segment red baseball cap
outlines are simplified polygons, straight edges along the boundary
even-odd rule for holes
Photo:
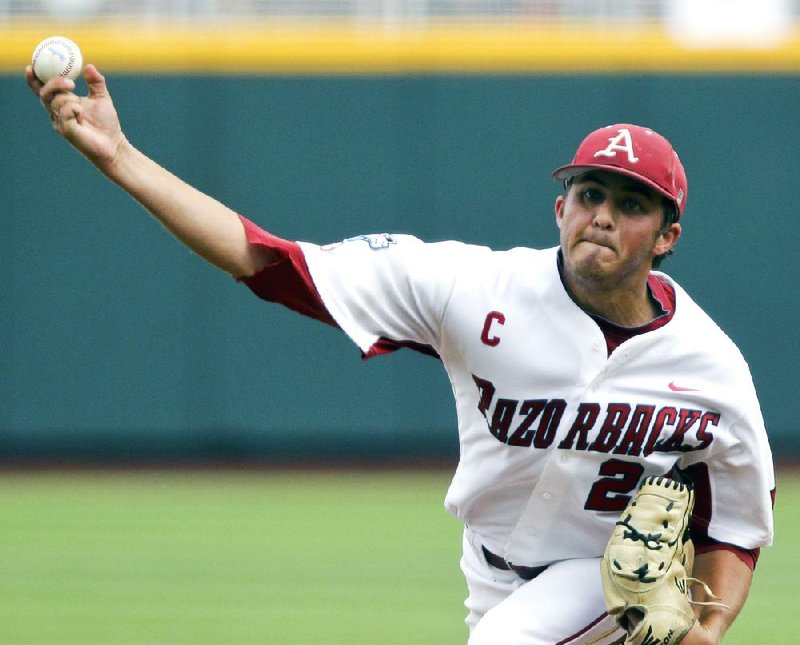
[[[688,188],[686,174],[680,159],[668,140],[651,129],[631,124],[615,124],[598,129],[588,135],[581,143],[571,163],[556,169],[553,173],[553,179],[566,180],[593,169],[607,170],[629,176],[652,188],[676,204],[679,218],[685,208]]]

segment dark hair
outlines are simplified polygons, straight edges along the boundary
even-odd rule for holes
[[[672,224],[679,221],[680,215],[676,204],[662,195],[663,213],[663,218],[660,233],[666,232]],[[654,257],[652,263],[652,269],[658,269],[665,259],[673,253],[671,249],[664,253]],[[563,181],[563,193],[565,197],[574,180],[574,176]]]

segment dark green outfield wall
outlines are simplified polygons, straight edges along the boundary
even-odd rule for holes
[[[798,448],[794,410],[798,397],[800,299],[797,284],[800,135],[797,112],[800,77],[568,76],[262,77],[120,77],[108,79],[130,139],[170,169],[281,236],[325,243],[364,232],[412,232],[426,239],[456,238],[502,248],[556,243],[551,204],[559,189],[548,173],[569,158],[584,133],[611,122],[639,121],[665,133],[680,152],[691,180],[683,240],[666,267],[737,341],[751,364],[773,440],[781,455]],[[325,456],[454,456],[457,450],[451,390],[437,361],[407,351],[367,362],[341,333],[254,298],[248,290],[185,251],[140,209],[57,138],[21,78],[1,77],[0,258],[0,457],[102,457],[131,458]]]

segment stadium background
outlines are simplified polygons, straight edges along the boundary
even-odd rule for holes
[[[683,284],[737,342],[751,366],[776,455],[786,469],[799,454],[793,405],[798,397],[800,299],[792,281],[798,242],[794,193],[800,166],[796,105],[800,90],[800,40],[795,3],[758,2],[759,12],[705,22],[682,2],[420,2],[395,0],[308,2],[115,2],[64,0],[57,2],[0,2],[0,124],[0,240],[0,459],[5,466],[143,464],[453,464],[458,454],[450,387],[436,361],[407,351],[365,362],[341,333],[256,299],[244,288],[185,251],[125,196],[55,137],[20,74],[38,40],[56,33],[72,37],[107,77],[127,134],[137,146],[182,177],[280,236],[323,243],[367,232],[411,232],[427,240],[458,239],[499,248],[556,244],[552,202],[559,189],[549,172],[568,159],[583,134],[609,122],[647,123],[671,139],[687,167],[690,188],[683,239],[663,268]],[[757,593],[751,610],[784,607],[797,593],[784,586],[783,606]],[[33,482],[12,476],[0,488],[6,501]],[[395,642],[385,637],[364,640],[364,632],[336,642]],[[433,484],[440,499],[447,476]]]
[[[324,243],[367,232],[411,232],[430,240],[454,238],[501,248],[556,243],[551,204],[559,188],[548,173],[569,158],[583,133],[608,122],[643,122],[668,135],[681,154],[691,179],[684,237],[666,267],[740,345],[751,365],[771,435],[780,451],[797,449],[794,409],[799,382],[785,367],[800,363],[796,329],[800,300],[790,282],[798,243],[793,185],[800,171],[800,132],[793,107],[800,92],[800,41],[793,30],[768,45],[689,46],[653,21],[656,2],[622,3],[629,14],[588,13],[584,21],[519,13],[555,3],[461,3],[473,14],[386,18],[390,3],[249,3],[263,14],[244,23],[241,15],[201,17],[123,13],[126,4],[71,0],[58,4],[61,13],[38,21],[15,14],[0,24],[5,50],[0,87],[3,130],[1,335],[0,454],[7,458],[180,459],[210,458],[451,457],[456,454],[453,407],[446,378],[435,362],[406,352],[366,362],[341,334],[263,303],[183,250],[129,200],[53,136],[21,81],[20,71],[40,37],[61,32],[82,44],[85,58],[106,72],[128,135],[137,145],[179,175],[281,236]],[[130,5],[199,11],[216,3],[161,3]],[[105,7],[109,15],[91,20],[85,12]],[[495,15],[476,16],[477,8],[495,6]],[[368,22],[362,7],[372,6],[378,17]],[[458,2],[430,5],[454,12]],[[280,5],[297,16],[273,15]],[[325,17],[349,8],[363,13]],[[232,11],[243,3],[218,3]]]

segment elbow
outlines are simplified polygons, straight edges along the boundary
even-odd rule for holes
[[[227,266],[220,267],[238,280],[250,278],[254,276],[265,268],[277,262],[279,258],[278,254],[273,250],[259,245],[249,244],[244,253],[237,257],[236,261]]]

